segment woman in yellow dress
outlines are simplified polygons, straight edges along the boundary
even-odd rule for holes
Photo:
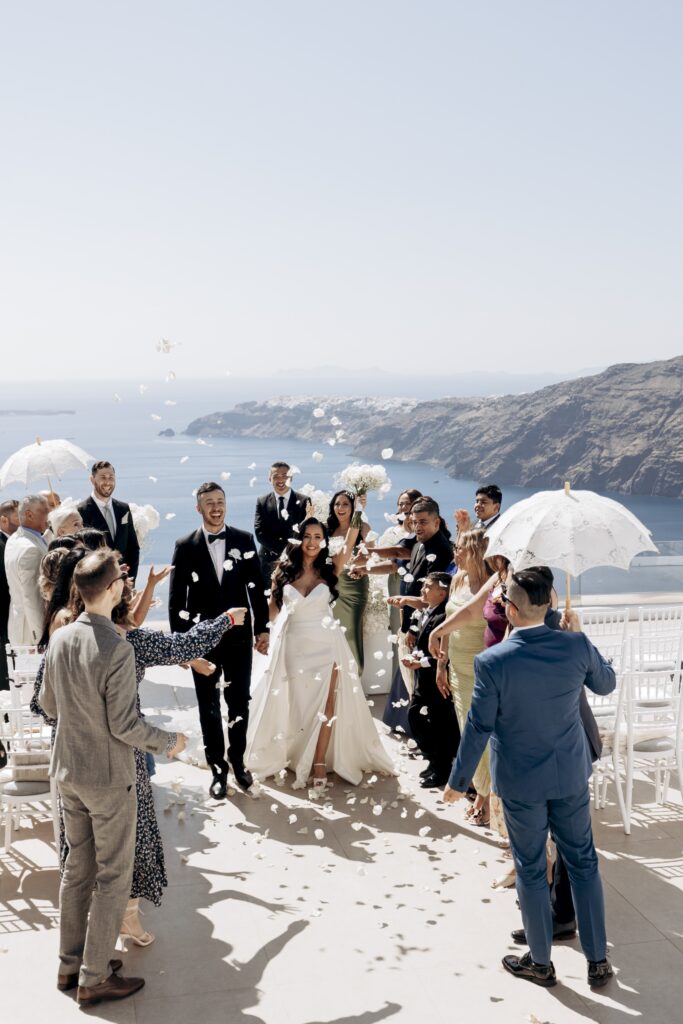
[[[439,664],[438,673],[447,678],[452,694],[459,726],[462,734],[472,700],[474,685],[474,657],[484,650],[484,633],[486,624],[482,616],[471,622],[464,622],[441,641],[442,658]],[[483,587],[491,574],[483,557],[488,543],[484,529],[474,529],[458,535],[454,550],[457,572],[454,578],[446,610],[448,616],[466,605]],[[480,761],[472,781],[477,793],[474,803],[466,812],[472,824],[482,827],[488,826],[490,821],[489,802],[491,787],[488,746]]]

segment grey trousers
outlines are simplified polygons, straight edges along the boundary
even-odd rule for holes
[[[135,846],[137,808],[135,786],[106,788],[71,785],[59,782],[68,852],[60,889],[60,974],[79,974],[79,985],[91,987],[105,980],[110,974],[109,962],[112,958],[131,887]]]

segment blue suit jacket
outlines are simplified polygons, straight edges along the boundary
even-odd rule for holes
[[[615,673],[583,633],[561,632],[542,625],[528,631],[514,632],[508,639],[475,657],[475,685],[472,703],[449,781],[450,788],[465,792],[489,739],[493,791],[503,799],[537,802],[569,796],[581,792],[592,771],[589,748],[579,712],[579,700],[584,685],[598,694],[608,694],[616,687]]]

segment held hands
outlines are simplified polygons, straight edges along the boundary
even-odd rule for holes
[[[354,507],[354,511],[364,512],[366,508],[367,504],[367,494],[360,494],[356,496]]]
[[[259,653],[267,656],[269,647],[269,633],[265,632],[257,635],[254,641],[254,649]]]
[[[176,757],[184,751],[187,745],[187,738],[183,733],[178,733],[175,746],[168,754],[169,759],[172,759]]]
[[[232,618],[234,625],[239,626],[243,626],[247,612],[247,607],[237,607],[228,609],[224,614]]]
[[[428,650],[432,657],[439,659],[441,658],[441,634],[439,634],[438,629],[433,630],[429,637]]]
[[[450,698],[451,693],[448,678],[448,673],[445,664],[440,663],[437,668],[436,677],[436,684],[439,691],[444,698]]]
[[[459,791],[451,789],[447,783],[444,789],[442,800],[447,804],[454,803],[460,800],[464,794]]]
[[[401,659],[403,666],[413,671],[418,670],[421,666],[420,660],[416,658],[406,657]]]

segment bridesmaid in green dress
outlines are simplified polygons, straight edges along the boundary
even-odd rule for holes
[[[454,702],[461,733],[464,729],[472,698],[474,686],[474,657],[484,650],[484,633],[486,624],[482,616],[471,622],[465,622],[442,640],[442,650],[445,656],[447,651],[448,669],[444,660],[440,662],[439,672],[447,676]],[[487,538],[484,529],[475,529],[459,534],[454,551],[457,568],[445,612],[450,615],[468,603],[480,590],[490,575],[484,560]],[[491,788],[488,745],[476,770],[472,781],[478,797],[466,813],[472,824],[484,827],[489,824],[489,799]]]
[[[333,607],[333,612],[340,625],[346,628],[345,635],[357,664],[359,676],[362,675],[364,665],[363,646],[363,618],[369,595],[369,580],[367,575],[356,579],[349,575],[347,564],[358,551],[359,547],[371,529],[368,523],[361,520],[361,513],[365,508],[366,496],[357,497],[349,491],[343,490],[336,493],[332,498],[327,526],[330,542],[330,552],[338,579],[337,587],[339,595]]]

